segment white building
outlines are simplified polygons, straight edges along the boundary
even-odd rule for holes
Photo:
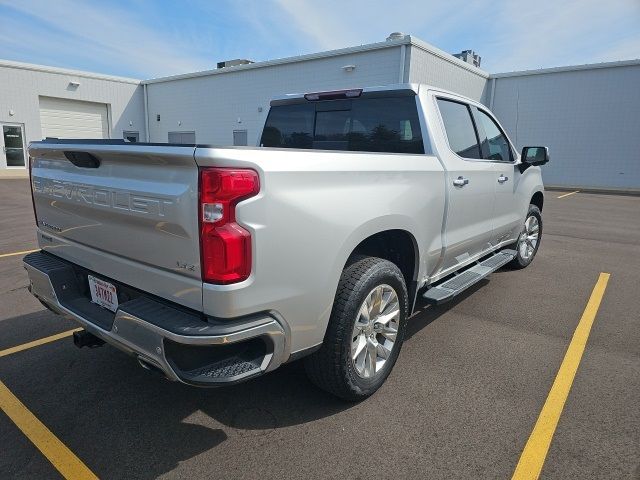
[[[40,140],[46,136],[68,138],[122,138],[124,131],[137,131],[142,139],[146,136],[143,89],[139,80],[130,79],[43,66],[4,61],[0,61],[0,126],[2,130],[0,137],[0,168],[25,168],[25,148],[28,142]]]
[[[4,133],[0,140],[7,149],[0,157],[0,169],[6,165],[21,168],[20,149],[30,141],[46,137],[126,138],[141,141],[230,145],[255,144],[271,98],[283,94],[409,82],[424,83],[452,90],[485,103],[495,112],[517,147],[540,144],[550,146],[552,161],[543,169],[546,182],[553,185],[631,190],[640,190],[640,91],[640,60],[491,75],[472,65],[411,36],[393,34],[384,42],[276,60],[225,67],[212,70],[143,81],[9,62],[0,62],[0,121]]]
[[[149,117],[149,138],[151,142],[167,141],[171,132],[195,132],[195,142],[200,143],[231,145],[246,138],[249,145],[257,143],[257,136],[272,97],[285,94],[409,82],[425,83],[453,90],[477,100],[484,99],[489,74],[447,53],[408,36],[402,36],[384,42],[289,58],[243,65],[144,81]]]

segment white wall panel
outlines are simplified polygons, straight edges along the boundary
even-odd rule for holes
[[[524,72],[494,79],[496,83],[493,101],[493,110],[518,148],[529,145],[546,145],[550,148],[551,162],[542,168],[545,183],[551,185],[628,189],[640,189],[640,64],[573,70],[560,70],[534,74]]]
[[[471,69],[460,66],[454,57],[446,60],[430,51],[411,45],[410,52],[409,82],[426,84],[458,93],[478,101],[484,101],[486,93],[488,74],[478,69]]]
[[[233,130],[247,130],[249,145],[256,145],[258,133],[268,109],[270,99],[275,96],[290,93],[305,92],[398,83],[400,68],[400,45],[388,48],[342,55],[233,71],[233,66],[225,72],[148,84],[149,128],[152,142],[167,142],[168,132],[181,130],[196,131],[196,142],[224,145],[233,145]],[[341,67],[355,64],[355,70],[347,72]]]

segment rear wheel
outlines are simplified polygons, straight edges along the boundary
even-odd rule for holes
[[[522,230],[514,247],[517,253],[516,257],[507,265],[514,269],[521,269],[527,267],[533,260],[539,248],[542,235],[542,219],[540,211],[538,207],[534,205],[530,205],[523,225]]]
[[[374,257],[359,257],[356,261],[347,266],[342,273],[323,345],[319,350],[305,359],[305,368],[310,379],[321,388],[341,398],[352,401],[364,399],[372,394],[383,384],[397,360],[403,342],[407,316],[407,290],[403,276],[396,265],[386,260]]]

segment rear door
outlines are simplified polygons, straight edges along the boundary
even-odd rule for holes
[[[447,169],[448,208],[444,236],[445,252],[442,270],[453,269],[489,249],[492,236],[495,186],[497,176],[494,163],[482,161],[482,154],[475,126],[469,105],[459,100],[455,97],[438,95],[435,102],[440,114],[442,134],[439,138],[445,142],[437,148]]]

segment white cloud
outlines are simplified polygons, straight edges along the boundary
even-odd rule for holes
[[[450,52],[473,48],[483,57],[483,69],[494,72],[640,57],[640,2],[636,0],[537,0],[533,3],[529,0],[378,0],[272,0],[264,1],[242,0],[185,0],[171,8],[187,13],[174,20],[152,0],[138,0],[119,7],[107,2],[98,3],[74,0],[23,0],[19,1],[0,0],[1,9],[20,12],[10,20],[0,17],[0,47],[9,52],[27,52],[31,62],[60,64],[85,69],[88,64],[107,72],[119,71],[145,78],[212,68],[216,60],[238,57],[260,60],[381,41],[394,30],[411,34]]]
[[[144,18],[136,18],[132,11],[126,10],[103,3],[74,2],[69,0],[44,1],[32,0],[23,0],[19,2],[5,3],[6,7],[20,12],[34,19],[25,31],[30,39],[25,44],[32,46],[37,43],[42,55],[59,56],[60,51],[67,51],[78,57],[91,58],[105,65],[118,64],[127,66],[129,70],[144,76],[171,74],[210,68],[210,60],[192,54],[185,44],[148,24]],[[9,29],[13,38],[26,36],[12,22],[3,22],[3,38],[9,37]],[[38,38],[38,34],[46,35],[45,39]]]
[[[615,49],[620,40],[621,32],[629,31],[634,32],[635,40],[627,40],[635,44],[640,54],[640,32],[636,29],[640,18],[640,4],[627,0],[619,0],[615,2],[603,2],[599,0],[572,0],[561,2],[550,0],[539,0],[534,3],[506,3],[496,21],[498,34],[492,36],[492,40],[486,44],[487,52],[487,60],[486,67],[491,71],[513,70],[591,62],[598,61],[602,51],[606,49]]]
[[[604,62],[609,61],[632,59],[640,59],[640,35],[636,35],[635,37],[624,39],[613,45],[609,46],[604,46],[602,50],[594,57],[594,61]]]
[[[330,49],[344,47],[354,42],[354,29],[345,24],[345,20],[344,9],[339,12],[333,11],[331,2],[317,2],[306,0],[278,0],[277,3],[283,11],[285,16],[289,18],[301,33],[311,38],[320,49]]]
[[[472,1],[452,0],[445,2],[433,0],[378,1],[350,0],[326,0],[322,2],[307,0],[278,0],[277,3],[288,20],[286,24],[313,42],[317,49],[339,48],[350,45],[383,40],[390,31],[399,30],[413,35],[446,50],[474,49],[483,56],[483,68],[493,72],[626,58],[640,56],[640,2],[636,0],[614,0],[607,2],[599,0],[537,0],[533,2],[526,0],[478,0]]]

